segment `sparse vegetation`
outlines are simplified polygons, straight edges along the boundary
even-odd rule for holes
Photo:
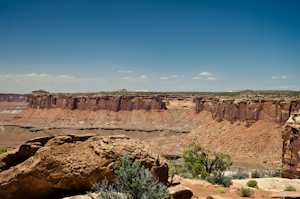
[[[1,153],[7,152],[7,148],[4,147],[0,147],[0,154],[3,154]]]
[[[215,193],[225,194],[224,193],[226,192],[224,190],[220,189],[216,190]]]
[[[224,176],[224,173],[221,171],[213,171],[212,174],[214,175],[208,176],[206,177],[205,180],[213,184],[217,184],[225,187],[230,187],[230,186],[232,183],[232,178],[227,176]]]
[[[232,176],[233,179],[247,179],[249,177],[247,172],[243,169],[239,167],[236,172],[233,173]]]
[[[295,91],[273,90],[243,90],[243,91],[221,92],[137,92],[133,91],[121,92],[106,91],[91,93],[50,93],[52,94],[56,94],[75,95],[79,96],[110,95],[117,95],[126,96],[130,95],[139,96],[163,95],[179,95],[200,96],[217,96],[230,99],[235,98],[244,98],[248,99],[257,98],[266,98],[278,100],[281,99],[300,98],[300,91]]]
[[[199,198],[197,195],[193,194],[193,197],[198,198]]]
[[[259,178],[263,177],[258,170],[256,170],[251,173],[251,178]]]
[[[204,171],[203,170],[200,174],[202,179],[204,179],[208,176],[210,176],[210,174],[208,172]]]
[[[194,177],[198,176],[201,172],[206,171],[204,172],[210,173],[213,171],[224,171],[230,167],[233,163],[231,160],[230,155],[226,154],[218,153],[214,151],[210,156],[209,152],[210,152],[208,148],[201,147],[200,144],[193,142],[188,146],[189,148],[188,150],[184,151],[183,155],[184,161],[183,167],[188,171],[192,171],[191,172],[193,176]]]
[[[179,166],[175,165],[175,164],[174,162],[170,162],[168,163],[169,171],[169,177],[171,177],[171,181],[170,184],[172,184],[174,175],[177,174],[175,175],[179,175],[180,170],[181,170]]]
[[[296,188],[290,185],[289,185],[285,187],[284,191],[296,191]]]
[[[251,187],[258,188],[257,183],[257,181],[253,180],[249,180],[247,183],[248,186]]]
[[[261,197],[265,198],[269,198],[269,196],[267,195],[261,195]]]
[[[114,167],[115,171],[116,177],[115,183],[109,186],[107,181],[103,181],[102,184],[93,184],[92,190],[96,191],[97,198],[112,199],[130,199],[157,199],[166,198],[168,194],[168,190],[165,185],[155,180],[153,176],[148,169],[145,169],[143,165],[142,167],[140,162],[133,163],[129,158],[129,154],[128,153],[121,157],[120,156],[121,165],[117,163]],[[92,199],[95,199],[91,192],[89,195]]]
[[[254,191],[249,189],[250,188],[242,188],[238,191],[238,195],[240,195],[242,197],[249,197],[253,195],[254,193]]]

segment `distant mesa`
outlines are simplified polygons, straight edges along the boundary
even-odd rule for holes
[[[127,89],[123,88],[124,89],[118,89],[114,91],[116,92],[127,92]]]
[[[136,90],[136,92],[150,92],[148,90],[142,89],[140,90]]]
[[[43,89],[40,89],[32,91],[32,93],[49,93],[49,92]]]

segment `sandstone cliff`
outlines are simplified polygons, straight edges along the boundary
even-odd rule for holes
[[[1,93],[0,96],[0,102],[29,102],[29,94],[11,94]]]
[[[165,110],[169,111],[176,123],[178,116],[188,111],[190,115],[193,112],[198,113],[204,110],[212,113],[212,118],[217,121],[220,122],[224,120],[229,121],[233,124],[237,121],[245,121],[247,126],[249,126],[261,119],[268,119],[282,125],[286,122],[292,112],[296,110],[300,109],[300,99],[288,100],[290,101],[263,99],[221,99],[217,97],[209,97],[205,96],[201,97],[197,97],[181,95],[166,95],[144,96],[100,95],[83,96],[68,94],[30,94],[30,96],[28,108],[36,110],[53,109],[87,111],[96,111],[103,110],[116,112],[123,111],[132,111],[136,110],[151,111],[161,111]],[[30,124],[30,117],[28,121]],[[24,120],[24,115],[22,116]]]
[[[293,113],[283,128],[282,136],[283,140],[282,162],[282,177],[285,178],[296,179],[300,179],[300,111]]]
[[[113,111],[128,110],[128,111],[133,110],[160,110],[165,109],[165,105],[158,96],[88,96],[77,96],[60,94],[56,95],[50,94],[31,94],[29,101],[29,108],[43,109],[57,108],[75,110],[73,109],[94,111],[99,110],[109,110]]]
[[[300,101],[298,98],[297,100],[283,101],[264,99],[252,99],[246,100],[242,99],[236,100],[224,100],[216,98],[210,97],[198,97],[193,100],[196,104],[195,110],[198,112],[205,110],[212,112],[212,118],[219,122],[223,120],[227,120],[233,123],[237,121],[246,121],[247,125],[249,126],[258,120],[263,117],[267,117],[280,124],[284,124],[287,120],[293,111],[300,109]],[[260,117],[261,113],[264,116]]]

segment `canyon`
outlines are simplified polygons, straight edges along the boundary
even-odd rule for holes
[[[233,98],[213,96],[186,95],[180,94],[138,95],[80,94],[69,94],[33,93],[29,96],[27,109],[9,119],[2,120],[0,126],[0,146],[5,145],[9,148],[13,148],[27,140],[37,136],[62,135],[71,133],[81,135],[91,133],[99,135],[111,135],[124,134],[132,138],[137,138],[156,145],[164,155],[181,155],[186,145],[194,141],[198,142],[203,146],[224,153],[229,153],[237,166],[241,166],[249,168],[280,168],[282,159],[282,127],[292,113],[300,108],[300,98],[289,99],[243,98]]]

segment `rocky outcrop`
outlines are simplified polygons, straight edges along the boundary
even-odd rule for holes
[[[1,93],[0,96],[0,102],[29,102],[29,94],[11,94]]]
[[[32,91],[32,93],[49,93],[49,92],[43,89],[40,89]]]
[[[296,179],[300,179],[300,111],[296,111],[298,112],[293,113],[283,128],[283,132],[282,136],[283,140],[282,163],[282,177],[285,178]]]
[[[128,111],[135,110],[160,110],[165,109],[165,105],[158,96],[84,96],[68,95],[60,94],[56,95],[50,94],[30,94],[29,105],[30,108],[43,109],[57,108],[75,110],[75,109],[82,110],[88,110],[92,111],[101,110],[109,110],[113,111],[128,110]]]
[[[169,192],[169,193],[172,197],[174,199],[190,199],[193,195],[193,193],[190,188],[180,185],[175,185],[177,186],[170,187],[168,188]]]
[[[64,136],[52,136],[39,138],[28,141],[19,148],[13,151],[4,153],[0,155],[0,198],[4,199],[23,198],[51,198],[63,194],[73,192],[90,190],[93,183],[99,182],[105,178],[111,183],[114,179],[113,165],[118,161],[119,156],[129,153],[132,160],[139,161],[147,168],[162,182],[166,183],[168,178],[168,167],[165,160],[156,149],[138,140],[133,140],[123,136],[96,136],[88,135],[80,136],[70,135]]]
[[[204,110],[211,111],[213,119],[219,122],[225,120],[229,121],[233,123],[237,121],[246,121],[247,125],[249,126],[255,122],[260,119],[260,114],[263,114],[274,121],[280,124],[284,124],[287,120],[292,112],[296,110],[300,109],[300,100],[280,101],[265,99],[258,99],[242,100],[244,99],[236,100],[225,100],[217,98],[209,97],[198,97],[193,100],[197,104],[195,109],[198,113]]]

